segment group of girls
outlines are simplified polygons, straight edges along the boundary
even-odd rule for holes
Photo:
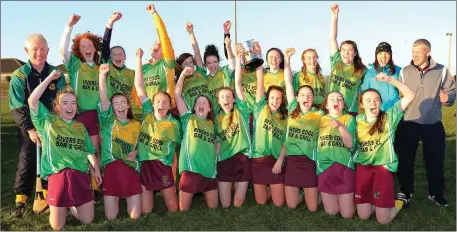
[[[344,41],[338,48],[337,35],[338,5],[333,5],[330,45],[331,55],[331,74],[328,79],[323,78],[315,49],[307,49],[301,54],[302,70],[292,75],[290,60],[296,49],[287,48],[284,53],[278,48],[270,48],[266,54],[268,68],[258,67],[250,70],[243,59],[245,53],[241,45],[237,45],[235,55],[232,50],[230,36],[225,36],[224,44],[229,65],[219,67],[220,59],[216,45],[207,45],[202,59],[192,24],[188,22],[186,27],[191,39],[194,55],[183,53],[175,60],[174,52],[164,24],[152,3],[145,8],[151,13],[158,32],[159,41],[153,44],[149,63],[142,65],[143,50],[137,49],[135,70],[128,69],[124,63],[126,58],[124,49],[119,46],[109,47],[113,24],[123,16],[116,11],[109,19],[103,38],[89,32],[76,35],[70,53],[68,49],[72,27],[79,21],[80,16],[72,15],[64,31],[59,49],[69,73],[71,89],[60,92],[56,98],[54,115],[47,111],[38,100],[49,82],[60,75],[55,71],[31,93],[29,101],[33,122],[43,135],[42,178],[50,180],[47,201],[50,206],[50,224],[55,230],[65,226],[67,207],[83,224],[93,221],[94,207],[93,190],[102,185],[105,215],[108,220],[116,219],[119,211],[119,198],[126,198],[128,215],[134,219],[152,211],[154,191],[160,191],[166,206],[170,212],[190,210],[194,194],[202,192],[209,208],[218,208],[219,200],[224,208],[232,206],[243,206],[250,181],[252,183],[256,202],[264,205],[271,199],[278,208],[286,203],[289,208],[295,208],[304,200],[309,211],[316,212],[321,201],[326,213],[333,215],[340,213],[344,218],[352,218],[356,208],[360,218],[368,219],[375,210],[379,223],[389,223],[402,207],[403,202],[394,198],[393,172],[396,172],[398,162],[392,146],[395,129],[405,110],[414,97],[414,92],[396,79],[395,74],[378,71],[371,81],[389,84],[399,90],[404,97],[393,102],[385,111],[381,111],[382,97],[376,89],[368,88],[359,95],[360,85],[367,71],[360,58],[354,41]],[[376,68],[392,65],[390,47],[385,46],[377,52]],[[142,121],[133,120],[133,107],[141,108]],[[179,168],[179,194],[175,187],[177,164]],[[254,53],[263,54],[257,41],[254,46]],[[224,22],[225,35],[230,31],[230,22]],[[364,113],[355,117],[360,106]],[[90,186],[89,170],[92,177],[92,190]]]

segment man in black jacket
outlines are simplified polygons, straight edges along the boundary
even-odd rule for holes
[[[30,113],[27,100],[31,93],[56,67],[48,64],[46,60],[49,50],[46,39],[40,34],[32,34],[27,38],[24,49],[29,57],[28,62],[13,72],[10,82],[9,91],[9,103],[12,115],[14,120],[19,127],[20,150],[18,160],[18,167],[13,188],[16,195],[16,207],[12,216],[17,217],[21,217],[26,210],[26,201],[33,189],[34,183],[36,176],[36,145],[41,145],[41,140],[31,120]],[[57,92],[65,87],[65,78],[62,73],[61,78],[50,83],[40,99],[40,100],[52,113],[53,109],[52,102],[55,99]],[[44,189],[44,194],[46,197],[46,192]]]

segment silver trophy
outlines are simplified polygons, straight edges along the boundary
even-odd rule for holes
[[[246,68],[250,69],[254,69],[260,66],[264,63],[264,59],[263,61],[261,54],[258,54],[254,53],[254,44],[255,40],[251,39],[244,42],[242,44],[244,51],[244,59]]]

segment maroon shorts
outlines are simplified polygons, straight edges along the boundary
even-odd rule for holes
[[[248,157],[242,153],[238,153],[226,160],[220,161],[217,164],[217,178],[216,176],[217,181],[226,182],[240,182],[249,181],[251,177],[250,165],[250,161]]]
[[[339,163],[335,163],[326,170],[318,176],[318,188],[319,192],[321,192],[336,195],[344,194],[353,193],[355,188],[355,171]]]
[[[377,207],[384,208],[391,208],[395,206],[395,197],[394,182],[393,173],[381,166],[363,165],[357,164],[356,169],[355,199],[355,203],[358,204],[369,203]]]
[[[314,161],[310,159],[305,155],[289,155],[285,157],[285,168],[284,181],[284,185],[287,186],[302,188],[312,188],[317,187],[316,165]]]
[[[89,136],[99,135],[99,127],[98,114],[96,110],[90,110],[76,116],[75,119],[77,121],[82,123],[85,127],[88,132]]]
[[[117,160],[112,162],[105,166],[104,170],[103,189],[103,195],[108,196],[113,196],[118,197],[125,198],[140,194],[142,193],[142,190],[140,182],[140,178],[138,172],[131,167],[126,164],[121,160]]]
[[[48,178],[48,190],[46,200],[47,204],[52,206],[59,207],[75,207],[80,206],[94,200],[94,194],[91,185],[90,179],[88,174],[83,172],[68,168],[65,168],[58,173],[50,175]]]
[[[266,156],[264,157],[251,159],[251,182],[254,184],[268,185],[269,184],[283,184],[284,182],[284,166],[282,166],[282,168],[281,173],[275,175],[272,171],[273,167],[275,164],[277,160],[272,156]]]
[[[159,160],[149,160],[147,161],[143,161],[141,166],[140,173],[140,181],[143,186],[148,190],[153,191],[158,191],[169,188],[174,186],[174,180],[172,171],[171,167],[164,164]]]
[[[184,192],[191,193],[203,193],[209,191],[218,189],[218,184],[216,179],[210,178],[205,177],[197,173],[195,173],[188,171],[183,171],[181,174],[179,185],[179,189]]]

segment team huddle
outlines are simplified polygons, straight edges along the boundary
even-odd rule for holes
[[[47,181],[46,200],[50,210],[50,224],[53,229],[64,228],[68,207],[74,217],[83,223],[92,223],[94,216],[94,191],[102,191],[105,215],[108,220],[114,220],[119,212],[119,198],[126,198],[128,215],[134,219],[153,211],[154,192],[160,192],[169,212],[187,211],[191,208],[193,195],[202,193],[209,208],[240,206],[244,204],[248,189],[252,188],[257,204],[266,204],[270,199],[278,208],[285,204],[292,209],[304,202],[310,212],[316,212],[321,202],[326,213],[352,219],[356,211],[360,219],[368,219],[375,212],[378,223],[389,224],[402,208],[408,204],[413,190],[405,189],[395,197],[394,175],[400,164],[394,144],[397,127],[413,106],[419,108],[414,102],[423,87],[407,85],[405,71],[393,64],[391,46],[384,41],[376,48],[374,64],[367,67],[363,64],[355,42],[347,40],[338,45],[337,40],[339,5],[331,6],[332,20],[330,35],[331,72],[329,77],[323,77],[315,49],[306,49],[300,56],[304,66],[294,74],[289,61],[295,53],[294,47],[285,49],[271,48],[266,53],[267,68],[248,66],[243,46],[239,43],[232,49],[229,20],[224,23],[224,51],[228,64],[222,67],[217,47],[211,44],[206,47],[202,57],[192,24],[188,22],[186,28],[190,37],[194,54],[184,53],[176,57],[164,23],[152,4],[145,9],[152,14],[159,40],[153,44],[148,62],[143,65],[143,49],[136,50],[136,65],[132,70],[125,66],[126,55],[122,46],[109,47],[114,23],[122,18],[122,13],[114,12],[109,19],[103,37],[87,32],[75,35],[70,48],[71,32],[81,17],[73,14],[64,30],[59,47],[60,54],[68,71],[70,86],[66,87],[64,75],[46,61],[48,47],[43,35],[33,34],[26,42],[26,51],[33,54],[29,62],[14,73],[10,86],[10,106],[14,114],[29,115],[32,124],[20,121],[23,134],[42,147],[40,177]],[[438,65],[424,52],[431,50],[428,40],[415,41],[411,66],[417,68],[422,76],[429,75]],[[455,98],[455,84],[447,70],[440,66],[436,87],[439,91],[439,100],[432,105],[452,104]],[[17,207],[25,207],[27,191],[19,192],[15,187]],[[258,41],[254,43],[254,53],[260,55],[263,51]],[[440,191],[430,196],[439,204]],[[143,115],[134,118],[134,108]]]

